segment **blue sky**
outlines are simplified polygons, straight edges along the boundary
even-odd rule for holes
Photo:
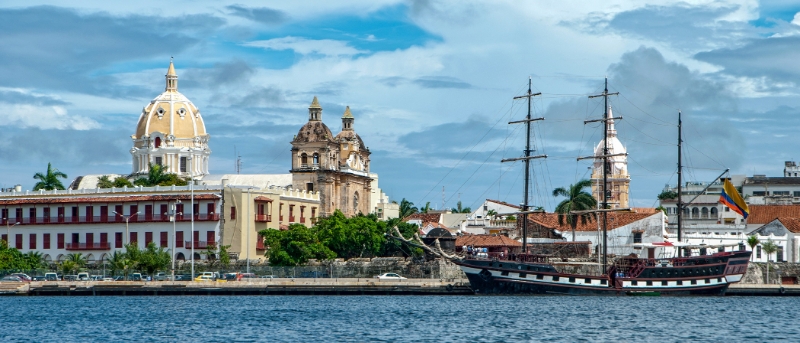
[[[324,108],[323,121],[336,132],[346,105],[356,118],[355,128],[372,151],[371,170],[380,174],[380,186],[394,199],[406,198],[419,205],[454,207],[458,200],[473,208],[487,198],[521,203],[522,164],[500,164],[499,159],[521,155],[525,132],[505,123],[523,118],[526,104],[510,99],[525,92],[528,76],[543,96],[534,102],[534,114],[548,119],[534,125],[535,149],[550,156],[533,164],[534,189],[531,202],[551,210],[559,200],[550,196],[553,188],[568,185],[589,176],[590,161],[576,161],[576,157],[590,154],[602,135],[598,125],[583,125],[583,121],[601,116],[602,104],[586,96],[601,91],[604,77],[619,96],[611,99],[615,114],[625,118],[616,125],[621,140],[628,147],[633,206],[656,206],[656,196],[666,184],[675,184],[677,110],[683,111],[687,179],[706,182],[728,167],[733,174],[782,176],[783,161],[800,160],[792,139],[800,121],[798,89],[800,49],[800,5],[791,1],[614,1],[594,4],[581,1],[342,1],[330,2],[240,1],[234,2],[200,1],[169,3],[145,0],[120,4],[106,1],[7,1],[0,8],[0,125],[4,135],[0,147],[0,186],[33,187],[32,174],[43,171],[49,162],[73,178],[84,174],[130,173],[130,138],[142,107],[163,90],[163,77],[172,56],[180,78],[179,89],[201,109],[210,135],[212,173],[233,173],[236,150],[242,156],[244,173],[287,173],[291,139],[307,119],[307,107],[316,95]]]

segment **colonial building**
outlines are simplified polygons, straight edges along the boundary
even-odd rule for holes
[[[149,172],[149,164],[157,164],[167,166],[166,171],[184,176],[196,176],[208,174],[208,165],[211,152],[208,146],[209,137],[199,110],[191,101],[178,91],[178,77],[175,70],[171,60],[166,76],[166,84],[165,91],[144,107],[139,118],[135,133],[131,138],[133,142],[133,146],[130,151],[132,158],[132,174],[143,174]]]
[[[607,109],[608,124],[607,129],[608,145],[608,155],[617,155],[619,156],[608,157],[608,161],[606,166],[607,184],[606,198],[610,208],[629,208],[629,192],[630,176],[627,169],[627,162],[626,149],[617,137],[617,132],[614,125],[613,117],[611,107]],[[591,178],[592,184],[592,194],[599,203],[603,202],[602,188],[603,182],[603,158],[596,158],[594,164]],[[594,150],[594,156],[604,156],[605,141],[601,140]]]
[[[342,117],[342,131],[335,136],[322,120],[322,108],[315,96],[310,106],[308,122],[301,128],[291,143],[293,188],[319,192],[320,196],[320,215],[328,216],[338,209],[350,217],[359,213],[371,213],[374,209],[370,208],[371,184],[372,180],[369,175],[370,159],[370,151],[354,129],[354,118],[348,106]]]

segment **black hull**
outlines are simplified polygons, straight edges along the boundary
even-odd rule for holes
[[[466,274],[472,289],[476,294],[549,295],[655,295],[678,296],[719,296],[724,295],[729,285],[740,281],[746,271],[751,252],[729,252],[712,255],[675,259],[650,260],[646,259],[628,259],[609,268],[609,275],[596,276],[561,273],[552,265],[546,263],[477,259],[467,259],[455,261]],[[669,262],[669,267],[663,266],[656,262]]]

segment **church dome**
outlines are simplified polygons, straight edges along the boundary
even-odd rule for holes
[[[134,139],[140,139],[146,136],[151,136],[155,133],[159,133],[166,138],[173,139],[193,139],[197,137],[206,135],[206,129],[198,108],[187,98],[177,90],[177,76],[171,60],[166,77],[166,86],[165,91],[150,102],[143,110],[138,121]]]
[[[628,152],[617,136],[617,131],[615,130],[612,112],[612,110],[609,106],[608,111],[608,130],[607,134],[608,138],[608,155],[625,154]],[[618,156],[613,156],[608,158],[609,162],[613,167],[612,174],[627,174],[627,156],[623,155]],[[594,156],[603,156],[603,150],[605,145],[604,140],[601,140],[594,150]],[[601,170],[602,163],[602,159],[596,159],[594,165],[597,170]]]
[[[322,109],[316,96],[313,99],[312,103],[309,107],[309,121],[302,127],[294,138],[294,142],[330,142],[334,137],[330,129],[321,120]]]

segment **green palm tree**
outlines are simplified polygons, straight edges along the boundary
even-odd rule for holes
[[[403,198],[400,203],[399,210],[399,216],[400,218],[404,218],[416,213],[418,213],[418,208],[414,207],[414,203],[409,201],[404,198]]]
[[[462,202],[460,201],[458,201],[456,210],[452,212],[459,213],[471,213],[471,208],[469,207],[462,208]]]
[[[40,173],[36,173],[33,177],[34,179],[39,180],[34,186],[33,190],[38,190],[42,189],[47,190],[54,190],[52,189],[64,190],[65,188],[59,179],[60,178],[66,179],[67,175],[57,169],[52,168],[51,163],[48,163],[47,172],[44,174]]]
[[[767,264],[766,283],[769,283],[769,272],[770,262],[771,260],[770,255],[778,250],[778,247],[771,239],[761,245],[763,250],[767,255]]]
[[[45,264],[42,253],[37,251],[30,251],[24,255],[24,259],[26,260],[28,264],[30,269],[37,269],[41,268],[45,266]]]
[[[426,202],[426,203],[425,207],[421,208],[420,211],[422,213],[427,213],[431,210],[430,203],[431,202]]]
[[[81,268],[85,266],[87,262],[86,258],[84,257],[82,253],[71,253],[66,256],[67,261],[71,261],[75,264],[77,268]]]
[[[747,237],[747,243],[750,247],[752,252],[753,251],[754,251],[756,246],[761,243],[757,235],[752,235]],[[751,252],[751,262],[753,259],[754,253],[753,255]]]
[[[101,188],[112,188],[114,185],[113,181],[107,176],[109,175],[103,175],[98,179],[96,187]]]
[[[493,219],[497,216],[497,212],[493,209],[489,209],[486,213],[486,217],[488,217]]]
[[[597,200],[591,194],[584,191],[583,189],[591,186],[591,180],[584,179],[579,181],[575,184],[570,186],[566,189],[562,187],[556,188],[553,192],[554,197],[563,196],[567,198],[557,205],[555,212],[559,214],[558,219],[559,225],[563,225],[565,220],[569,223],[572,229],[572,240],[575,241],[575,229],[579,219],[584,224],[593,216],[589,213],[585,213],[580,215],[574,214],[569,214],[573,211],[582,211],[595,209],[597,205]]]

